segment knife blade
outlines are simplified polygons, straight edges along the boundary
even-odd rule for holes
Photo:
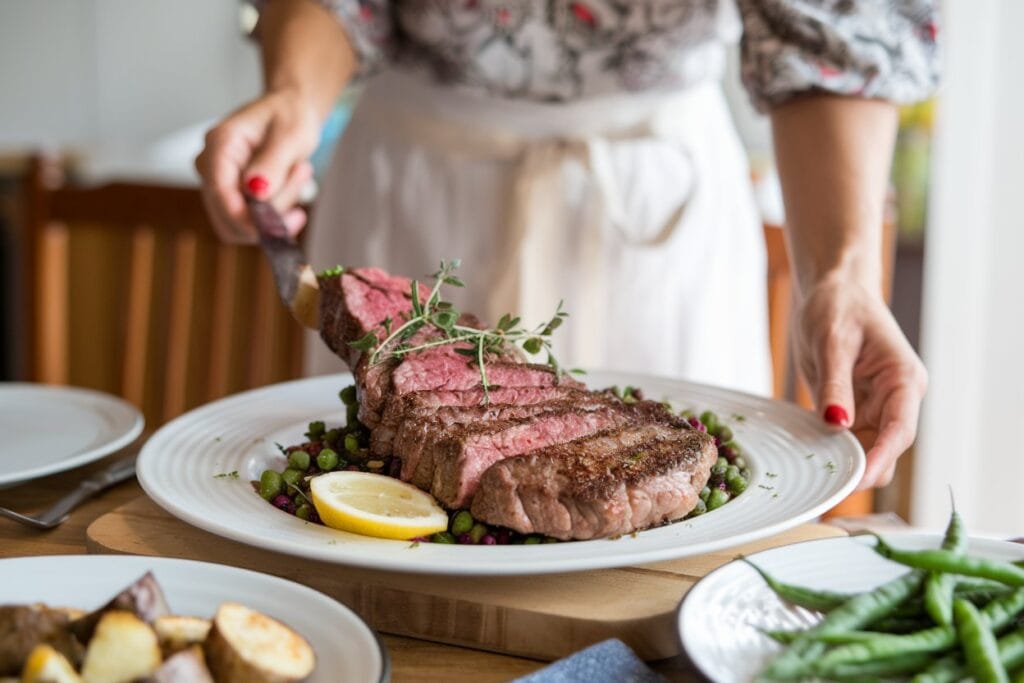
[[[312,329],[319,329],[319,286],[315,275],[307,262],[300,245],[289,233],[281,216],[273,205],[247,196],[247,203],[250,217],[259,232],[260,244],[270,264],[276,287],[283,302],[297,320],[303,325]]]

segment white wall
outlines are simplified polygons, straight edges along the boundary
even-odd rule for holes
[[[0,0],[0,150],[23,149],[43,145],[142,142],[221,115],[259,90],[258,52],[239,31],[239,2],[231,0]]]
[[[918,524],[939,526],[948,514],[947,486],[952,485],[959,507],[974,530],[1024,537],[1024,446],[1019,429],[1024,422],[1024,132],[1024,90],[1019,68],[1024,64],[1024,44],[1017,30],[1024,21],[1024,3],[1001,0],[979,0],[970,4],[948,0],[943,4],[946,64],[937,120],[934,178],[927,243],[922,352],[932,378],[922,420],[916,467],[913,521]]]

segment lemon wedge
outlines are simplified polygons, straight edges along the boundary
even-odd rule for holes
[[[429,494],[411,485],[385,475],[351,471],[338,471],[321,475],[312,479],[310,485],[313,504],[323,523],[332,528],[369,536],[405,540],[447,530],[448,515]]]

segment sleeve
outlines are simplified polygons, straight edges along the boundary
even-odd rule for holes
[[[933,0],[739,0],[744,29],[741,41],[742,78],[755,106],[763,112],[799,93],[813,89],[839,94],[882,99],[903,103],[924,99],[933,91],[938,81],[938,59],[936,11]]]
[[[358,61],[359,67],[356,78],[368,75],[381,67],[387,60],[391,52],[394,38],[393,19],[390,0],[313,0],[334,15],[342,25],[349,39]],[[265,5],[274,0],[250,0],[257,10],[261,11]]]

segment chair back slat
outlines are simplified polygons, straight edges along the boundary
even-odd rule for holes
[[[229,393],[231,378],[231,370],[232,332],[235,328],[237,278],[239,254],[238,249],[227,245],[219,245],[215,248],[211,314],[212,320],[210,340],[210,364],[206,394],[210,397],[224,396]]]
[[[164,384],[165,390],[163,412],[166,421],[184,412],[187,404],[188,373],[192,341],[197,249],[197,236],[194,232],[182,230],[175,234],[173,240],[172,273],[170,282],[166,372]]]
[[[36,286],[41,304],[37,309],[35,318],[39,331],[37,344],[35,373],[43,383],[64,384],[68,382],[69,372],[68,364],[69,360],[69,265],[70,259],[69,246],[70,236],[66,225],[58,222],[50,222],[43,227],[39,234],[38,246],[39,252],[35,261]]]
[[[151,227],[142,224],[133,231],[131,238],[127,292],[127,305],[125,325],[125,348],[123,358],[122,383],[122,395],[133,404],[142,406],[145,400],[146,371],[149,354],[152,308],[154,293],[154,274],[156,247],[156,231]]]

